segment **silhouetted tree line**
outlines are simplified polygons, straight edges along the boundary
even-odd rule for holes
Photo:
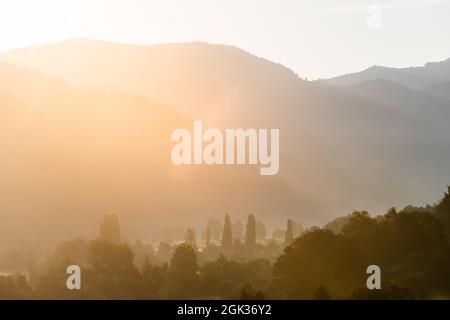
[[[62,243],[47,262],[43,271],[36,266],[30,268],[29,275],[0,276],[0,299],[157,299],[267,299],[383,299],[450,298],[450,186],[443,199],[435,206],[424,209],[409,207],[399,212],[392,208],[382,216],[371,217],[367,212],[355,212],[344,218],[339,218],[322,228],[311,228],[295,239],[293,235],[294,223],[288,220],[285,232],[285,244],[279,245],[270,242],[264,245],[256,243],[257,223],[254,215],[249,216],[243,243],[233,241],[231,217],[226,216],[220,245],[216,246],[207,241],[206,249],[197,250],[195,233],[190,228],[186,234],[185,243],[173,248],[169,245],[160,244],[159,251],[171,258],[166,264],[153,261],[152,255],[146,256],[141,253],[149,251],[141,243],[116,245],[97,240],[93,241],[75,240]],[[82,266],[82,290],[67,290],[66,285],[66,267],[72,263]],[[373,264],[380,266],[382,273],[382,290],[367,290],[366,285],[366,267]],[[273,262],[261,253],[278,251],[278,256]],[[212,231],[207,230],[209,239]]]

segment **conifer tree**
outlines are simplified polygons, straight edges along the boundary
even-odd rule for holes
[[[285,234],[285,244],[286,246],[290,245],[293,241],[294,239],[293,222],[292,220],[288,219],[287,222],[287,228]]]
[[[245,240],[245,244],[247,247],[251,247],[255,245],[256,243],[256,220],[254,215],[252,214],[251,213],[248,217],[246,228]]]
[[[193,248],[195,252],[197,249],[196,240],[196,236],[194,230],[192,229],[187,229],[185,237],[185,243]]]
[[[209,227],[206,228],[205,237],[205,244],[207,248],[210,244],[210,240],[211,236],[210,232]]]
[[[223,229],[221,245],[223,250],[227,252],[231,251],[232,249],[232,232],[231,221],[229,216],[228,213],[225,217],[225,219]]]

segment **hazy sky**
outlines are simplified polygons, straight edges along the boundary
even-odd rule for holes
[[[68,38],[81,37],[141,44],[200,41],[235,45],[252,53],[283,64],[302,76],[312,79],[361,70],[373,65],[400,66],[421,65],[428,61],[438,61],[450,57],[450,0],[411,0],[405,1],[371,0],[228,0],[224,1],[206,0],[42,0],[0,0],[0,52],[12,48],[57,41]],[[381,16],[381,28],[377,30],[366,27],[368,5],[379,5]]]

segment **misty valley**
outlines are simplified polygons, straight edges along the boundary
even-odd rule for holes
[[[253,300],[298,300],[448,300],[450,296],[450,195],[449,147],[450,91],[450,59],[409,68],[374,67],[336,77],[310,81],[296,71],[233,46],[199,42],[139,45],[82,39],[75,39],[0,52],[0,299],[160,300],[164,299]],[[339,63],[319,63],[330,67],[350,62],[336,54]],[[184,308],[182,313],[203,312],[207,310]],[[229,313],[247,311],[237,305]],[[331,55],[315,53],[320,60]],[[300,60],[309,52],[295,55]]]

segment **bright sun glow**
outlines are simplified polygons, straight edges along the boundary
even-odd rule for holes
[[[0,3],[0,50],[5,50],[10,48],[26,46],[59,40],[79,34],[81,27],[79,20],[82,0],[79,5],[68,5],[68,2],[53,0],[29,1],[22,0],[14,1],[2,1]]]

